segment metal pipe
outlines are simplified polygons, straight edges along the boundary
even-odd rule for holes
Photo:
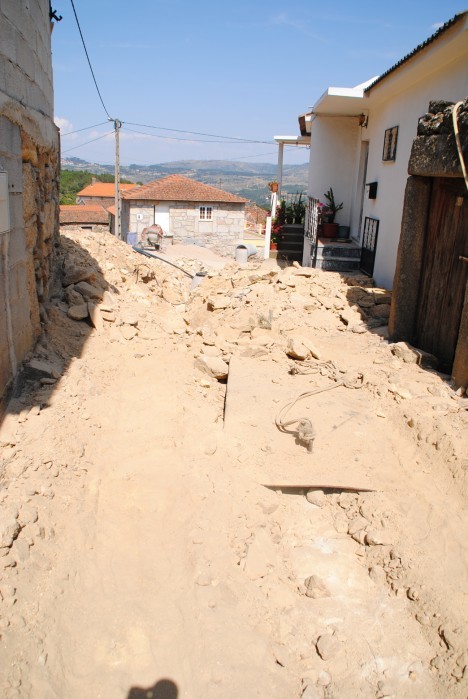
[[[147,251],[142,249],[137,246],[132,246],[133,250],[145,256],[152,258],[157,259],[166,263],[172,266],[181,271],[185,274],[192,279],[196,276],[188,272],[181,267],[170,261],[157,255],[150,253]]]

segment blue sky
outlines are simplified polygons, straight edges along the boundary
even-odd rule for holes
[[[328,86],[354,86],[386,70],[465,6],[455,1],[418,0],[383,2],[333,0],[319,3],[312,0],[235,0],[228,2],[221,0],[139,0],[135,3],[115,0],[73,0],[103,100],[110,115],[125,122],[121,133],[121,162],[146,164],[188,159],[230,159],[242,162],[276,162],[277,152],[272,139],[275,134],[298,134],[297,116],[313,104]],[[93,83],[69,0],[53,0],[52,5],[64,18],[55,26],[52,37],[56,119],[63,134],[108,120]],[[114,161],[114,142],[111,125],[107,124],[62,137],[62,153],[105,164]],[[252,140],[260,143],[212,142],[222,140],[132,125],[127,122]],[[300,163],[309,160],[305,149],[291,149],[286,153],[285,163]]]

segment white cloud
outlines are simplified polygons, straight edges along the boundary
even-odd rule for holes
[[[67,119],[62,117],[55,116],[54,121],[56,125],[60,130],[63,134],[65,134],[69,132],[74,130],[73,124]]]
[[[443,22],[438,22],[433,24],[432,25],[432,29],[437,30],[441,28],[444,24]]]

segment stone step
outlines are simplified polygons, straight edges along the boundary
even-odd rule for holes
[[[356,259],[348,257],[320,258],[318,256],[314,267],[328,271],[341,271],[345,272],[350,271],[355,271],[360,269],[360,259]]]
[[[357,247],[346,246],[328,245],[323,245],[319,244],[317,247],[317,257],[326,258],[333,258],[337,257],[342,258],[347,258],[360,259],[361,253],[361,249]]]

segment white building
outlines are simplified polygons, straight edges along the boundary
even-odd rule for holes
[[[395,269],[408,164],[412,142],[417,132],[418,118],[426,112],[430,101],[457,101],[465,99],[468,94],[468,11],[455,16],[429,38],[382,75],[354,88],[330,88],[317,100],[308,116],[308,120],[300,119],[302,135],[310,133],[309,204],[311,211],[324,199],[324,194],[332,186],[337,202],[345,203],[336,220],[342,225],[349,226],[351,240],[369,250],[371,273],[379,286],[392,288]],[[303,265],[312,265],[315,241],[314,216],[310,216],[308,235],[305,239]]]

